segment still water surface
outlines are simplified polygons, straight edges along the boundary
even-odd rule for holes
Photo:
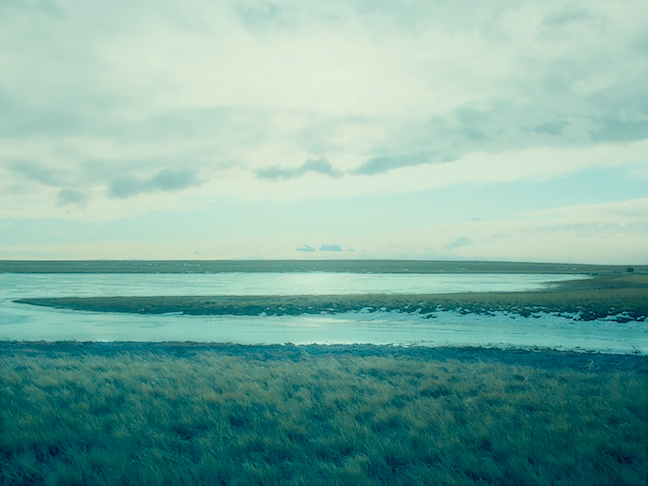
[[[466,345],[540,347],[621,353],[648,353],[648,321],[617,322],[613,320],[581,321],[574,317],[539,313],[534,317],[525,318],[514,314],[498,313],[488,316],[450,312],[436,312],[429,318],[416,314],[389,312],[351,312],[333,315],[287,316],[218,316],[140,315],[59,310],[13,303],[13,299],[24,297],[94,296],[103,295],[269,295],[389,293],[430,293],[531,290],[545,287],[547,282],[581,277],[561,275],[473,275],[330,274],[326,273],[286,274],[231,273],[226,274],[0,274],[0,340],[157,341],[230,342],[248,344],[360,343],[437,346],[442,345],[461,346]]]
[[[463,292],[524,291],[541,289],[554,282],[584,278],[580,275],[546,274],[364,274],[315,272],[307,273],[235,273],[194,274],[0,274],[0,286],[3,298],[86,296],[227,295],[313,295],[385,293],[390,294],[430,294]]]

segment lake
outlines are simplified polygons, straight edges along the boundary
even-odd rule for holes
[[[351,312],[327,315],[289,316],[215,316],[143,315],[70,311],[13,303],[13,299],[33,297],[97,296],[214,295],[271,295],[399,293],[430,294],[437,293],[538,290],[557,281],[584,277],[577,275],[487,274],[361,274],[316,272],[308,273],[237,273],[198,274],[0,274],[0,340],[167,341],[230,342],[248,344],[358,343],[437,346],[444,345],[458,346],[469,345],[508,347],[547,347],[588,351],[648,354],[648,324],[644,321],[617,322],[608,318],[584,322],[573,317],[541,313],[528,317],[505,313],[489,315],[461,314],[457,312],[437,312],[430,316],[393,312]]]
[[[526,291],[542,289],[550,283],[587,277],[565,274],[375,274],[316,272],[266,272],[262,273],[233,272],[229,273],[164,274],[67,274],[63,273],[41,274],[0,274],[0,285],[2,298],[85,296],[145,296],[168,295],[295,295],[360,294],[384,293],[389,294],[437,294],[441,293]]]

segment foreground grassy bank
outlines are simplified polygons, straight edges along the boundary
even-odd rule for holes
[[[528,292],[497,292],[454,294],[410,295],[397,294],[357,295],[246,296],[166,296],[144,297],[100,297],[28,298],[15,301],[21,303],[84,311],[159,314],[180,312],[192,315],[292,315],[346,312],[363,309],[428,313],[438,310],[460,310],[464,312],[483,313],[498,311],[515,312],[525,316],[535,312],[581,313],[581,319],[590,320],[626,312],[628,319],[642,319],[648,316],[648,275],[623,274],[603,276],[585,280],[565,281],[546,291]]]
[[[368,346],[257,346],[114,343],[5,343],[0,344],[2,353],[0,431],[0,458],[3,484],[323,484],[532,484],[643,485],[648,472],[648,360],[642,357],[472,349],[401,348]]]

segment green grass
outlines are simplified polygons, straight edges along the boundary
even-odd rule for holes
[[[630,318],[638,319],[648,316],[648,275],[630,274],[600,276],[591,279],[563,282],[546,291],[528,292],[500,292],[418,295],[388,294],[366,295],[311,295],[289,296],[188,296],[28,298],[15,301],[28,304],[87,311],[156,314],[179,312],[194,315],[258,315],[264,312],[269,315],[290,315],[344,312],[366,308],[412,312],[430,313],[439,310],[457,310],[473,313],[487,313],[497,311],[515,312],[526,316],[534,312],[581,313],[581,317],[586,320],[595,319],[627,312]]]
[[[645,357],[472,349],[463,350],[358,346],[228,346],[220,345],[61,343],[48,344],[3,342],[1,346],[0,477],[4,484],[231,484],[235,485],[524,484],[643,485],[648,474],[648,365]]]

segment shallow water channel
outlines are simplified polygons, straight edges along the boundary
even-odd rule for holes
[[[206,274],[0,274],[0,340],[162,341],[230,342],[248,344],[364,343],[405,345],[458,346],[466,345],[532,347],[536,346],[589,351],[648,354],[648,323],[644,321],[617,322],[613,320],[579,321],[575,316],[560,316],[540,313],[526,318],[515,314],[499,313],[492,315],[461,314],[457,312],[439,312],[426,316],[408,313],[359,311],[328,315],[288,316],[219,316],[141,315],[60,310],[14,303],[13,299],[33,297],[97,296],[214,295],[251,295],[358,294],[379,293],[398,294],[536,290],[557,281],[584,277],[573,275],[486,274],[354,274],[332,273],[228,273]]]

